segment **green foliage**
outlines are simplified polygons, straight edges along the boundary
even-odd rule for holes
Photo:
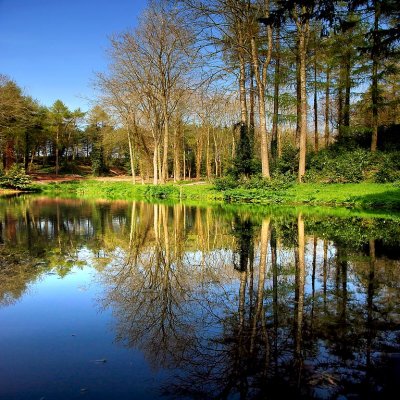
[[[249,189],[262,189],[270,191],[280,191],[284,190],[288,188],[294,184],[294,176],[289,173],[282,173],[276,172],[272,175],[271,179],[267,179],[258,174],[253,176],[249,179],[242,179],[239,183],[242,188]]]
[[[361,149],[357,149],[352,151],[348,151],[338,152],[334,150],[328,149],[310,155],[308,161],[308,169],[305,176],[305,182],[312,182],[335,183],[355,183],[360,182],[367,178],[369,173],[376,165],[375,155],[369,151]]]
[[[81,167],[80,165],[73,161],[68,161],[70,162],[66,162],[60,167],[59,172],[61,174],[72,174],[81,175],[82,172]]]
[[[254,172],[253,157],[253,153],[252,136],[255,132],[249,132],[249,131],[246,125],[242,123],[239,127],[240,127],[240,132],[239,141],[236,149],[236,153],[233,162],[232,172],[233,176],[238,177],[242,175],[249,176]]]
[[[12,189],[24,190],[30,188],[32,182],[30,177],[26,174],[23,168],[19,164],[15,164],[3,175],[2,173],[0,176],[0,187]]]
[[[237,179],[231,175],[228,175],[223,177],[215,179],[214,182],[215,189],[219,191],[223,191],[236,188],[238,187],[240,183],[238,179]]]
[[[400,181],[400,152],[394,152],[392,153],[383,155],[382,160],[376,173],[374,178],[375,182],[380,183],[384,183],[391,182]]]
[[[108,171],[108,169],[105,163],[103,146],[100,144],[95,143],[93,146],[91,157],[92,165],[92,171],[93,175],[98,176],[105,175]]]
[[[281,158],[275,160],[271,165],[272,170],[285,174],[287,173],[292,174],[296,174],[298,167],[298,149],[289,143],[283,146]]]
[[[148,185],[145,191],[145,196],[148,197],[161,198],[165,198],[178,197],[179,195],[179,191],[178,187],[171,185]]]

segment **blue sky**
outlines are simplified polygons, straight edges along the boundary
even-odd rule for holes
[[[0,0],[0,74],[8,75],[29,95],[38,100],[41,104],[49,106],[57,99],[61,99],[71,110],[80,107],[85,111],[91,106],[86,99],[95,97],[91,82],[96,71],[105,71],[107,67],[106,49],[108,48],[110,35],[134,27],[138,16],[145,6],[147,0]]]

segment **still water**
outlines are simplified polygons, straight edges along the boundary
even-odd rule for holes
[[[88,202],[76,200],[22,196],[14,198],[0,198],[0,399],[98,399],[268,399],[285,398],[352,399],[394,398],[400,381],[400,220],[389,216],[377,218],[344,215],[330,216],[292,210],[264,210],[257,213],[241,208],[212,208],[132,202]]]

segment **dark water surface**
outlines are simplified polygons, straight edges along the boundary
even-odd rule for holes
[[[147,204],[139,202],[92,202],[26,196],[15,198],[0,198],[0,399],[121,399],[183,398],[188,399],[275,399],[291,398],[350,399],[397,398],[400,388],[400,228],[399,219],[332,216],[279,210],[256,213],[234,208],[204,208],[181,205]]]

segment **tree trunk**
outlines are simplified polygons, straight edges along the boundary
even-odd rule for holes
[[[177,181],[181,180],[181,168],[182,170],[181,161],[181,124],[178,120],[177,125],[175,130],[174,143],[174,180]]]
[[[314,149],[317,153],[319,149],[318,125],[318,106],[317,75],[317,49],[315,49],[314,62]]]
[[[59,126],[58,125],[56,134],[55,155],[55,172],[56,176],[58,176],[59,166],[59,139],[61,127]]]
[[[346,56],[345,69],[345,96],[344,100],[343,119],[343,124],[347,132],[350,125],[350,103],[351,81],[351,71],[350,56],[348,56],[347,58]]]
[[[164,102],[163,106],[164,128],[164,136],[163,157],[162,163],[161,178],[161,182],[164,183],[167,181],[168,177],[168,159],[169,137],[169,117],[167,107],[167,99],[164,98],[163,101]]]
[[[350,125],[350,103],[351,81],[350,76],[351,70],[350,55],[346,53],[341,61],[339,76],[338,103],[338,125],[339,136],[341,136],[347,132]]]
[[[268,26],[268,45],[269,59],[265,60],[261,72],[260,69],[260,64],[257,45],[255,37],[254,35],[251,39],[251,43],[252,61],[257,82],[258,96],[258,105],[260,128],[259,128],[261,140],[261,154],[262,176],[270,180],[268,146],[266,122],[265,97],[266,75],[266,70],[270,60],[272,43],[272,35],[271,28]]]
[[[299,35],[298,35],[296,43],[297,50],[296,53],[296,96],[297,100],[296,105],[296,132],[295,136],[296,140],[296,144],[297,148],[301,147],[299,142],[300,140],[301,115],[301,92],[300,69],[300,52]]]
[[[186,155],[185,146],[183,146],[183,180],[186,180]]]
[[[162,168],[161,151],[161,143],[158,143],[157,146],[157,157],[158,175],[158,180],[161,184],[162,182]]]
[[[379,28],[380,6],[379,2],[375,0],[374,5],[374,30],[373,37],[372,60],[372,85],[371,89],[372,103],[372,130],[371,147],[371,151],[374,152],[377,150],[378,128],[378,56],[379,48],[378,50],[379,43],[377,35],[377,32]]]
[[[329,144],[330,133],[329,126],[330,100],[330,69],[327,65],[326,76],[325,99],[325,130],[324,134],[325,148],[327,148]]]
[[[339,68],[339,79],[338,86],[339,84],[338,91],[338,114],[337,118],[338,126],[338,132],[339,138],[343,133],[343,114],[344,104],[343,83],[343,68],[342,63]]]
[[[199,135],[197,142],[196,161],[196,179],[198,179],[198,181],[201,177],[201,164],[202,160],[203,144],[203,133],[200,133],[200,137]]]
[[[279,103],[279,99],[280,67],[280,31],[278,26],[276,33],[275,48],[276,55],[275,60],[274,83],[274,91],[273,114],[272,134],[271,143],[271,149],[272,159],[276,158],[277,152],[279,158],[278,145],[278,123]]]
[[[254,85],[254,69],[252,65],[250,68],[250,94],[249,101],[250,105],[249,124],[249,133],[250,131],[252,135],[253,134],[255,125],[255,99],[256,93]]]
[[[6,140],[5,147],[3,155],[3,167],[5,171],[9,170],[15,162],[16,161],[15,152],[15,142],[14,138],[7,138]]]
[[[134,158],[134,148],[133,139],[131,134],[131,130],[129,126],[127,128],[128,143],[129,149],[130,162],[132,179],[132,183],[135,184],[135,175],[136,177]]]
[[[210,127],[208,124],[207,129],[207,133],[206,152],[206,167],[207,179],[210,180],[211,178],[212,171],[211,166],[210,146]]]
[[[157,185],[158,183],[158,144],[156,141],[154,144],[153,164],[153,184]]]
[[[248,112],[247,112],[246,89],[246,67],[245,60],[243,52],[244,46],[242,28],[238,23],[238,47],[239,69],[239,94],[240,100],[241,118],[241,122],[247,126],[247,116]]]
[[[300,98],[300,118],[298,119],[299,127],[299,161],[298,180],[301,184],[305,171],[306,152],[307,130],[307,103],[306,80],[306,65],[307,47],[307,43],[309,28],[309,20],[305,22],[299,22],[297,26],[299,40],[298,42],[299,46],[298,50],[299,56],[299,76],[300,92],[299,90]],[[306,13],[303,6],[303,14]]]

